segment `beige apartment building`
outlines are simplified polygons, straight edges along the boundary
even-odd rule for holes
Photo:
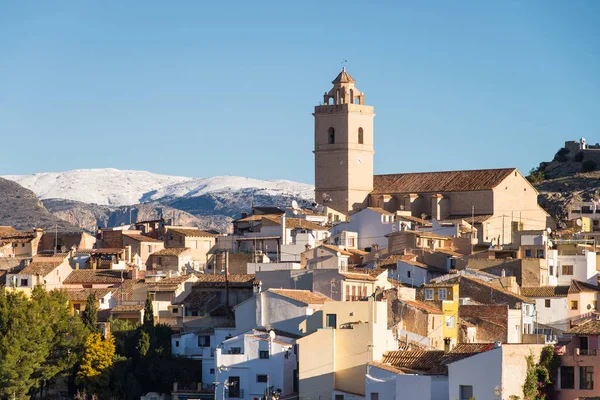
[[[394,340],[392,331],[388,329],[387,302],[377,302],[370,297],[369,301],[343,302],[331,301],[325,302],[322,310],[315,313],[299,326],[307,335],[297,340],[299,351],[299,399],[312,399],[331,400],[335,394],[351,394],[365,396],[365,377],[368,362],[380,359],[385,351],[397,349],[397,344]]]
[[[190,249],[193,262],[194,269],[201,271],[204,270],[211,259],[216,240],[216,235],[194,228],[187,227],[185,228],[167,226],[165,236],[165,248],[186,248]]]
[[[553,224],[549,216],[537,203],[537,191],[516,168],[373,175],[374,143],[373,119],[375,115],[373,106],[364,105],[364,94],[356,89],[356,82],[344,68],[333,82],[333,88],[324,95],[324,104],[314,108],[315,126],[315,189],[316,201],[334,209],[350,214],[368,206],[380,208],[392,213],[409,211],[412,217],[425,218],[448,221],[466,221],[476,226],[479,243],[505,244],[511,243],[514,231],[541,229]]]

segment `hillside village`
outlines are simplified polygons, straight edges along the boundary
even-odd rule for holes
[[[82,315],[90,299],[96,303],[98,327],[108,337],[115,319],[143,325],[151,308],[154,323],[171,327],[171,354],[197,362],[200,372],[191,379],[169,381],[170,393],[145,393],[142,399],[180,399],[424,400],[523,399],[538,391],[558,400],[589,399],[600,392],[600,349],[599,268],[600,211],[594,195],[573,202],[560,221],[538,204],[538,189],[516,168],[374,175],[374,110],[344,67],[324,94],[322,104],[315,106],[315,202],[285,200],[265,206],[245,204],[249,212],[235,216],[226,233],[178,223],[167,215],[96,230],[42,229],[21,230],[0,225],[0,284],[5,292],[20,292],[29,297],[35,287],[66,292],[72,315]],[[562,155],[574,173],[599,161],[600,150],[581,140],[568,142]],[[554,165],[540,165],[539,181],[564,177]],[[550,356],[555,362],[544,381],[536,373]],[[58,396],[64,391],[58,381],[47,390]]]

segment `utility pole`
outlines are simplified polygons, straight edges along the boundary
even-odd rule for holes
[[[55,243],[54,250],[53,254],[56,255],[57,251],[57,224],[55,224]]]
[[[473,246],[474,222],[474,205],[472,205],[471,216],[472,216],[471,223],[471,254],[473,254]]]
[[[229,262],[228,251],[226,251],[225,254],[225,279],[226,299],[226,308],[229,312],[229,279],[228,281],[229,272],[228,267],[229,269]]]
[[[502,218],[502,245],[504,245],[505,241],[504,234],[505,236],[505,216],[503,213]]]

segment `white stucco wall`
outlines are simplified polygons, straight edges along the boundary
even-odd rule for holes
[[[395,400],[396,392],[396,378],[398,374],[373,366],[368,366],[366,378],[366,386],[365,399],[371,399],[371,393],[378,393],[379,397],[379,400]]]
[[[392,278],[411,285],[420,286],[420,285],[428,282],[427,277],[427,269],[416,266],[400,261],[398,261],[397,266],[395,271],[391,270]]]
[[[596,269],[596,252],[588,252],[584,255],[559,255],[557,250],[548,250],[548,258],[552,260],[548,264],[556,265],[557,269],[556,273],[558,274],[557,283],[559,285],[569,285],[573,279],[593,284],[597,284],[597,279],[598,273]],[[573,265],[573,275],[562,275],[562,265]]]
[[[502,387],[502,347],[480,353],[448,365],[449,391],[449,399],[460,399],[460,385],[469,385],[473,387],[473,396],[477,399],[494,399],[494,389],[498,386]]]
[[[550,307],[545,307],[545,298],[535,298],[537,314],[537,323],[551,326],[563,330],[568,329],[569,325],[567,320],[568,300],[566,296],[564,297],[556,297],[548,298],[550,301]]]
[[[412,400],[416,399],[423,400],[449,400],[447,387],[444,383],[447,378],[445,377],[436,379],[435,391],[433,390],[433,376],[421,375],[407,375],[397,375],[396,392],[396,400]]]
[[[382,222],[382,214],[367,208],[351,215],[351,221],[339,223],[332,228],[332,235],[337,234],[343,231],[348,231],[357,232],[358,236],[358,248],[362,250],[373,245],[374,243],[378,244],[381,248],[386,248],[388,244],[388,240],[385,235],[392,232],[393,223],[386,223]],[[396,222],[396,227],[399,225]]]

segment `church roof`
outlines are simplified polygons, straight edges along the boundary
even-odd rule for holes
[[[332,82],[332,84],[341,83],[356,83],[356,81],[349,75],[344,67],[343,69],[338,75]]]
[[[500,184],[505,178],[516,170],[515,168],[507,168],[505,169],[492,169],[478,170],[413,173],[378,175],[374,176],[373,189],[372,194],[407,193],[448,192],[491,190]]]

